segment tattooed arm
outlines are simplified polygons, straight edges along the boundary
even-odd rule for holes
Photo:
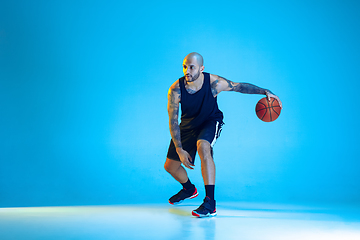
[[[193,166],[191,157],[188,152],[183,149],[182,146],[181,140],[180,129],[178,121],[179,108],[180,96],[180,89],[178,81],[176,81],[170,88],[168,92],[168,106],[167,106],[169,117],[169,123],[170,133],[173,141],[176,148],[177,153],[179,156],[180,160],[184,165],[186,167],[190,169],[194,169],[190,166]]]
[[[170,88],[168,92],[168,103],[167,107],[169,116],[169,124],[170,132],[171,136],[176,148],[182,148],[181,140],[180,135],[180,130],[178,122],[179,107],[180,97],[180,89],[178,83],[179,82],[175,82]]]
[[[270,90],[258,87],[258,86],[248,83],[239,83],[233,82],[225,78],[215,75],[211,75],[211,89],[214,96],[215,98],[220,92],[225,91],[233,91],[241,93],[252,94],[262,94],[267,96],[270,101],[270,97],[277,99],[282,108],[282,104],[279,98],[270,91]]]

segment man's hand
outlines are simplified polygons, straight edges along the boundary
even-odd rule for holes
[[[267,97],[269,102],[270,102],[270,98],[274,98],[278,101],[281,108],[282,110],[282,103],[279,98],[280,97],[278,97],[270,92],[268,91],[265,92],[265,93]]]
[[[192,163],[192,159],[188,152],[186,151],[182,148],[178,147],[177,149],[176,147],[176,151],[179,157],[181,162],[182,162],[184,166],[190,169],[194,169],[190,166],[196,166]]]

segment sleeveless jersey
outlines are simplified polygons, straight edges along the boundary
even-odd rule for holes
[[[204,77],[204,81],[202,86],[200,90],[193,94],[188,93],[185,87],[185,77],[180,78],[179,81],[181,97],[180,101],[181,107],[181,119],[180,128],[183,130],[188,130],[196,128],[202,125],[206,121],[210,120],[214,120],[218,121],[222,124],[223,117],[223,113],[219,110],[217,102],[217,97],[214,97],[211,91],[210,80],[210,74],[203,72]]]

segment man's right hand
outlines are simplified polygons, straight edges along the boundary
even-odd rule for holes
[[[196,166],[192,163],[192,159],[188,152],[184,150],[185,149],[178,147],[180,148],[176,148],[176,151],[179,157],[181,162],[182,162],[184,166],[190,169],[193,169],[192,166]]]

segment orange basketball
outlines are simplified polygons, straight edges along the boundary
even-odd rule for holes
[[[256,110],[256,114],[258,118],[265,122],[271,122],[275,120],[279,117],[281,110],[281,108],[278,101],[274,98],[270,98],[270,103],[267,98],[268,97],[265,97],[258,101],[258,102],[255,109]]]

